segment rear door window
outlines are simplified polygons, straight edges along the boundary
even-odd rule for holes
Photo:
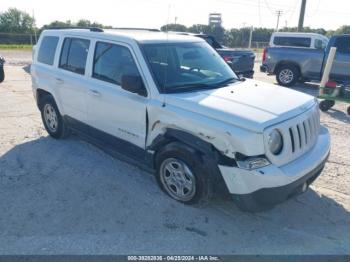
[[[60,68],[79,74],[84,75],[85,73],[86,62],[90,44],[90,40],[75,38],[65,38],[62,49],[61,54],[59,66]]]
[[[307,37],[275,37],[274,40],[274,44],[280,46],[284,46],[301,47],[310,47],[311,43],[311,38]]]
[[[350,54],[350,36],[346,36],[348,37],[340,37],[336,40],[335,45],[336,48],[337,46],[337,52],[345,54]]]
[[[59,38],[60,37],[52,36],[45,36],[42,40],[41,42],[37,60],[39,61],[37,62],[43,63],[49,65],[53,65],[55,54]]]

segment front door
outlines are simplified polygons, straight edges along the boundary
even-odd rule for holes
[[[121,80],[123,75],[136,76],[140,76],[139,70],[136,64],[130,48],[126,45],[109,42],[103,42],[97,41],[94,48],[95,52],[93,55],[91,80],[88,89],[88,97],[87,101],[88,107],[88,117],[89,125],[97,129],[113,136],[129,142],[141,148],[145,148],[146,130],[146,109],[148,98],[125,90],[121,88]]]

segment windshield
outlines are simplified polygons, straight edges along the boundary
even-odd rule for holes
[[[205,42],[195,42],[191,43],[172,43],[150,44],[143,44],[142,47],[145,57],[149,64],[154,77],[161,91],[167,93],[190,91],[198,89],[218,88],[223,85],[238,80],[238,78],[216,51]]]

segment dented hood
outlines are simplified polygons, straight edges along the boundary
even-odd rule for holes
[[[166,103],[171,105],[240,127],[256,132],[262,132],[267,127],[294,117],[301,114],[309,109],[315,104],[315,100],[312,96],[280,86],[253,80],[247,80],[243,82],[239,81],[224,87],[216,89],[197,91],[188,93],[170,94],[166,95]]]

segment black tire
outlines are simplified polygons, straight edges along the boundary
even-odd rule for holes
[[[350,105],[347,109],[347,114],[350,115]]]
[[[276,79],[279,85],[280,85],[288,87],[294,86],[299,80],[300,78],[300,73],[298,67],[294,65],[290,65],[286,64],[286,65],[280,65],[276,71]]]
[[[66,138],[70,133],[70,131],[68,127],[60,113],[54,99],[51,95],[46,95],[41,99],[40,103],[40,107],[41,115],[44,126],[46,130],[49,134],[52,137],[56,139]],[[51,127],[52,122],[48,119],[48,111],[54,112],[56,115],[57,120],[55,126],[54,124],[54,129],[52,125]]]
[[[3,66],[0,66],[0,83],[4,81],[5,77],[4,69]]]
[[[327,111],[334,106],[335,102],[336,101],[330,100],[324,100],[320,102],[319,107],[321,111],[325,112]]]
[[[156,172],[156,178],[158,183],[161,188],[167,195],[176,200],[182,203],[190,205],[197,204],[201,205],[207,203],[210,198],[212,193],[211,186],[209,182],[209,176],[208,171],[204,167],[203,161],[197,151],[188,146],[178,142],[173,142],[166,145],[161,149],[157,153],[155,160]],[[178,160],[184,163],[189,169],[193,175],[195,183],[194,182],[195,190],[193,196],[188,199],[180,199],[176,198],[170,193],[171,189],[162,178],[162,167],[167,161],[171,161],[173,159]]]

